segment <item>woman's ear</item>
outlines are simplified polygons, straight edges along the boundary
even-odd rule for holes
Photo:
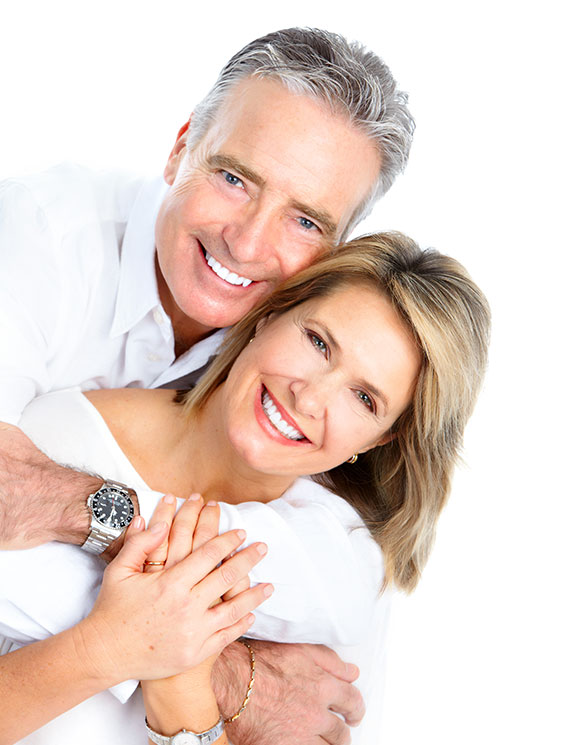
[[[265,326],[268,321],[270,317],[270,313],[268,316],[264,316],[260,319],[256,325],[255,330],[255,335],[260,332],[263,327]]]
[[[388,433],[384,435],[378,440],[373,444],[367,447],[360,449],[359,452],[361,454],[367,452],[372,449],[376,447],[384,445],[390,442],[396,438],[398,433],[394,432],[395,433]]]

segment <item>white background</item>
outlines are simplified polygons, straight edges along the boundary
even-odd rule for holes
[[[249,40],[269,31],[293,25],[324,26],[365,42],[388,62],[403,89],[407,90],[418,127],[409,168],[359,231],[396,228],[461,259],[488,294],[495,315],[490,367],[486,387],[466,436],[465,465],[458,473],[431,560],[418,590],[409,598],[397,598],[390,630],[390,675],[383,743],[397,745],[509,743],[582,743],[580,719],[580,580],[579,390],[580,200],[580,36],[572,2],[443,2],[319,3],[298,0],[279,10],[275,2],[78,2],[13,2],[0,4],[0,177],[35,171],[66,159],[103,169],[112,166],[152,174],[160,171],[178,130],[229,56]]]

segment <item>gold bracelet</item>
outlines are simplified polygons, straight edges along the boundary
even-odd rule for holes
[[[250,654],[251,672],[250,682],[249,682],[245,697],[241,706],[237,712],[232,716],[227,718],[223,718],[224,723],[228,724],[239,718],[247,706],[253,689],[255,677],[255,654],[250,644],[244,639],[241,638],[237,640],[248,648]]]

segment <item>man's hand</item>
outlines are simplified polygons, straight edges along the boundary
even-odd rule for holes
[[[351,683],[358,677],[359,672],[356,666],[343,663],[335,652],[323,646],[304,644],[283,644],[250,640],[256,654],[256,670],[254,690],[248,707],[239,719],[228,726],[228,738],[235,745],[321,745],[346,745],[351,742],[349,727],[359,724],[365,711],[362,695]],[[228,716],[238,709],[243,699],[250,672],[247,650],[241,644],[234,644],[224,650],[213,669],[213,684],[223,716]],[[345,721],[331,712],[337,712],[345,717]]]
[[[90,523],[86,503],[87,496],[101,487],[102,479],[58,465],[44,455],[18,427],[0,422],[0,549],[26,549],[54,540],[81,545],[87,537]]]

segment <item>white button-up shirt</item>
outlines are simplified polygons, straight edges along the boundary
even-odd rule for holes
[[[147,182],[121,174],[95,173],[74,165],[62,165],[43,174],[0,182],[0,421],[17,423],[25,406],[39,394],[78,385],[84,390],[102,387],[158,387],[203,366],[216,351],[223,336],[222,330],[207,338],[176,360],[174,353],[174,337],[171,323],[161,304],[156,281],[154,227],[159,207],[168,187],[161,178]]]

